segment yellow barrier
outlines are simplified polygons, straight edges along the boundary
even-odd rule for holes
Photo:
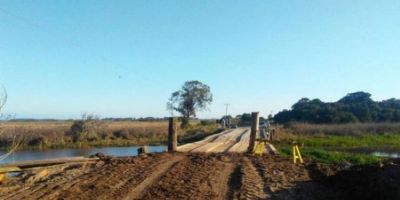
[[[256,145],[254,152],[254,155],[257,155],[262,156],[264,153],[264,147],[265,149],[264,143],[260,142]]]
[[[0,183],[3,183],[6,177],[6,174],[0,174]]]
[[[256,155],[262,156],[264,153],[266,141],[265,139],[258,139],[255,141],[259,142],[256,144],[256,146],[254,150],[253,154]]]
[[[300,151],[298,147],[298,145],[293,145],[292,150],[293,158],[293,162],[295,165],[298,159],[301,162],[299,163],[303,163],[303,161]]]

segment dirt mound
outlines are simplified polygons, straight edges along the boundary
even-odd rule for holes
[[[331,189],[333,195],[329,199],[377,199],[384,200],[400,199],[400,159],[396,160],[389,160],[384,163],[367,166],[356,166],[349,169],[338,172],[336,175],[328,177],[324,180],[323,184]]]

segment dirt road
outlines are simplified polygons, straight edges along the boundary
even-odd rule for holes
[[[218,153],[214,154],[160,153],[146,156],[123,158],[108,158],[87,164],[59,165],[48,167],[32,174],[28,172],[18,177],[10,179],[4,184],[0,186],[0,199],[18,200],[23,199],[152,199],[188,199],[192,200],[215,199],[334,199],[398,199],[400,195],[400,161],[370,167],[350,169],[333,176],[330,168],[309,163],[305,165],[295,165],[291,163],[290,159],[277,156],[256,157],[242,154]],[[329,176],[324,175],[324,171],[328,172]],[[48,173],[42,173],[44,169]]]
[[[289,159],[281,160],[273,156],[259,158],[244,154],[247,150],[249,140],[250,130],[246,128],[238,128],[210,136],[201,141],[180,146],[178,150],[185,153],[167,153],[151,154],[137,157],[119,158],[102,158],[101,160],[85,164],[79,163],[58,165],[33,170],[11,179],[4,185],[0,186],[0,199],[16,200],[21,199],[163,199],[266,199],[274,196],[276,190],[295,185],[295,181],[305,181],[310,180],[307,170],[301,166],[292,166]],[[282,165],[287,165],[289,170],[283,173],[294,178],[284,180],[275,184],[267,184],[271,180],[270,168],[276,165],[280,167],[272,170],[273,173],[281,167],[278,163]],[[266,164],[270,162],[274,164]]]
[[[258,158],[241,154],[192,154],[178,153],[174,154],[163,153],[140,157],[122,158],[98,161],[87,165],[80,164],[68,167],[64,165],[48,167],[46,176],[34,180],[28,175],[15,179],[0,187],[0,199],[8,199],[12,200],[23,199],[262,199],[274,196],[276,191],[294,185],[298,181],[305,181],[310,180],[307,170],[301,166],[292,166],[288,160],[280,160],[276,158]],[[286,166],[291,169],[284,172],[293,179],[284,179],[273,184],[267,184],[272,180],[270,176],[275,171],[279,172],[285,170],[280,165]],[[274,165],[266,164],[275,159]]]

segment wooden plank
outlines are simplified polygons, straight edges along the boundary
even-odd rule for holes
[[[19,167],[11,166],[9,167],[0,167],[0,174],[12,172],[18,172],[22,171]]]
[[[25,161],[17,162],[6,164],[0,165],[0,168],[9,167],[18,167],[22,169],[27,168],[38,167],[51,165],[62,164],[72,162],[83,162],[94,161],[99,160],[99,158],[95,158],[77,157],[66,157],[68,158],[53,159],[41,160]]]

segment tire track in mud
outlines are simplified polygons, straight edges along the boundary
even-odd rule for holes
[[[160,154],[163,156],[154,156],[146,158],[141,158],[133,159],[133,162],[112,163],[108,169],[98,169],[97,173],[101,174],[97,176],[95,171],[93,179],[83,183],[79,183],[68,189],[68,192],[63,192],[60,196],[61,198],[70,199],[119,199],[124,197],[126,193],[128,193],[130,188],[138,184],[151,174],[156,167],[162,163],[167,161],[173,157],[171,154]],[[104,170],[107,173],[99,173]],[[178,159],[179,157],[173,158]]]
[[[176,164],[176,165],[155,183],[145,190],[143,194],[139,199],[197,199],[224,199],[228,191],[228,179],[234,168],[234,165],[228,161],[226,163],[216,156],[212,155],[198,154],[191,154],[185,159]]]
[[[240,171],[242,175],[241,180],[241,185],[239,194],[237,198],[240,199],[249,199],[253,200],[258,199],[266,199],[270,197],[270,196],[265,189],[264,181],[262,177],[260,175],[255,167],[247,157],[244,157],[242,161]]]
[[[11,192],[0,196],[0,199],[11,199],[9,200],[18,199],[16,200],[23,199],[38,199],[38,197],[43,196],[47,194],[53,190],[50,189],[61,187],[65,187],[62,185],[73,183],[76,178],[85,174],[89,172],[89,166],[82,166],[77,168],[67,169],[64,172],[50,175],[46,181],[42,181],[30,183],[25,183],[24,187],[19,188]],[[46,196],[47,200],[49,198]]]
[[[117,197],[124,197],[125,191],[121,189],[134,182],[131,179],[138,181],[144,180],[147,175],[151,174],[155,167],[161,163],[167,161],[172,158],[177,160],[181,157],[170,154],[157,154],[155,155],[150,155],[145,158],[137,157],[125,159],[118,159],[112,160],[105,164],[99,164],[104,161],[99,161],[97,165],[87,169],[79,168],[65,171],[56,175],[49,176],[46,180],[33,183],[28,183],[23,187],[5,194],[1,194],[0,199],[86,199],[107,199]],[[141,175],[142,179],[137,178]],[[122,190],[122,194],[118,192]]]
[[[253,157],[252,160],[253,165],[257,168],[258,172],[263,179],[266,187],[265,190],[272,194],[271,197],[274,199],[310,199],[311,197],[308,190],[314,190],[315,184],[309,181],[311,180],[309,173],[304,165],[297,165],[293,164],[289,158],[285,158],[274,156],[269,157]],[[298,183],[303,183],[300,188]]]
[[[185,158],[182,156],[178,156],[180,157],[174,157],[170,160],[166,162],[161,164],[160,166],[156,166],[155,170],[150,173],[151,174],[145,175],[143,176],[147,177],[141,182],[134,187],[133,188],[131,184],[127,184],[122,188],[120,189],[129,190],[127,191],[120,191],[121,194],[125,194],[123,199],[126,200],[133,199],[137,199],[142,193],[145,189],[149,187],[153,184],[172,168],[180,161]],[[134,178],[129,180],[129,182],[133,182],[135,180]]]

